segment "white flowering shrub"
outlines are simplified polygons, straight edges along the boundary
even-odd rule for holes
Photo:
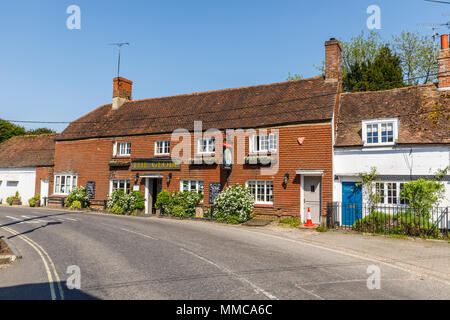
[[[254,199],[250,193],[249,190],[238,184],[229,187],[220,194],[215,200],[214,214],[214,218],[218,221],[222,221],[235,224],[243,223],[249,220],[254,207]]]
[[[86,189],[86,188],[81,186],[73,189],[66,199],[65,202],[66,207],[71,207],[73,203],[73,202],[77,201],[81,203],[84,202],[86,207],[90,207],[90,200],[87,194]]]
[[[116,214],[133,214],[137,210],[141,210],[145,208],[145,203],[143,195],[140,192],[124,193],[124,190],[118,189],[112,193],[107,202],[107,208],[109,212]]]

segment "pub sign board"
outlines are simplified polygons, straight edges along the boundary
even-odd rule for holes
[[[93,181],[88,181],[86,184],[86,192],[88,196],[89,199],[95,199],[95,182]]]
[[[131,170],[138,171],[159,171],[164,170],[162,171],[173,170],[181,170],[181,161],[177,159],[165,159],[153,158],[151,159],[133,159],[131,163]]]
[[[223,188],[221,183],[210,183],[209,186],[209,204],[214,204],[215,200],[220,193],[222,192],[222,188]]]

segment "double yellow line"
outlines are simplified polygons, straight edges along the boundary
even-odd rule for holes
[[[54,277],[56,279],[60,299],[64,301],[64,293],[59,276],[57,272],[54,264],[48,253],[37,243],[26,236],[21,234],[14,230],[8,227],[3,226],[2,228],[6,231],[18,237],[28,244],[38,253],[42,260],[46,271],[49,283],[51,295],[52,300],[57,300],[57,297],[54,282]]]

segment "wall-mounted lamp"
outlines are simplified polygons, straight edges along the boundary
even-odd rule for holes
[[[171,174],[173,173],[169,173],[167,177],[167,185],[169,185],[173,175]]]
[[[284,179],[283,184],[286,189],[286,187],[289,181],[290,176],[287,172],[284,177]]]
[[[139,173],[136,173],[135,178],[135,184],[137,184],[140,176]]]

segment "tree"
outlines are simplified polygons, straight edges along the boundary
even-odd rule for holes
[[[403,71],[403,78],[407,80],[405,85],[416,85],[422,82],[425,84],[436,80],[437,66],[437,54],[435,46],[431,38],[422,36],[418,33],[404,31],[398,36],[393,35],[391,41],[384,41],[376,31],[372,31],[367,34],[362,31],[359,35],[350,39],[350,41],[344,41],[340,40],[343,50],[343,56],[342,75],[344,80],[350,72],[352,74],[349,79],[353,77],[355,82],[362,77],[363,69],[363,64],[367,65],[373,63],[382,50],[388,46],[392,51],[400,60],[400,65]],[[314,66],[325,75],[325,63],[323,62],[321,66]],[[349,89],[344,87],[345,91]]]
[[[380,35],[374,31],[369,32],[366,39],[364,31],[362,31],[357,37],[353,37],[349,42],[340,41],[342,46],[343,51],[342,56],[343,59],[342,72],[343,77],[352,70],[352,66],[359,65],[366,63],[371,63],[375,61],[375,59],[381,50],[385,45],[382,40]]]
[[[23,127],[15,125],[7,121],[0,119],[0,143],[2,143],[7,140],[15,136],[21,136],[26,135],[26,131]]]
[[[400,58],[392,52],[388,46],[384,46],[378,53],[373,61],[368,61],[351,65],[348,73],[344,75],[343,82],[344,91],[376,91],[402,87],[405,86],[403,79],[403,71],[402,71]]]
[[[413,85],[417,85],[421,82],[426,83],[434,81],[436,78],[435,74],[437,73],[437,55],[435,45],[431,38],[423,36],[416,32],[416,33],[403,31],[400,36],[393,36],[392,47],[399,57],[401,61],[401,65],[404,72],[404,78],[407,79],[407,84],[411,86]],[[420,77],[424,76],[422,81]]]
[[[24,127],[15,125],[12,123],[8,121],[0,119],[0,143],[4,143],[3,142],[8,140],[13,137],[18,136],[32,135],[51,134],[56,132],[52,130],[47,128],[41,128],[27,131]]]
[[[440,200],[444,199],[445,186],[443,182],[441,182],[443,175],[444,177],[447,173],[449,169],[448,167],[437,172],[434,179],[428,179],[422,178],[415,181],[412,181],[405,184],[402,189],[401,194],[402,199],[407,200],[410,207],[414,210],[414,214],[427,218],[430,218],[430,211]]]
[[[56,132],[52,130],[47,128],[39,128],[37,129],[29,130],[27,133],[27,135],[37,135],[48,134],[52,134]]]
[[[377,167],[372,167],[368,173],[366,172],[359,173],[359,177],[361,180],[361,182],[357,183],[357,186],[362,186],[364,192],[367,196],[368,201],[371,213],[375,210],[374,206],[380,202],[382,198],[382,196],[377,189],[375,183],[379,180],[378,176]]]

